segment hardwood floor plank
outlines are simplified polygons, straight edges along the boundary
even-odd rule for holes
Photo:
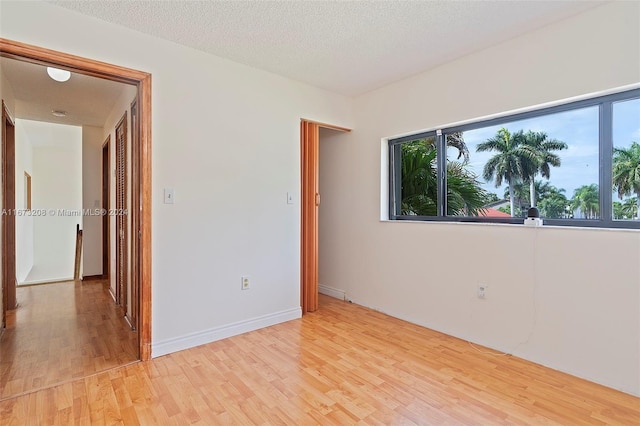
[[[113,303],[103,281],[97,280],[87,282],[71,281],[29,286],[21,286],[17,288],[18,309],[9,313],[7,320],[7,327],[0,338],[0,400],[26,392],[83,377],[137,360],[137,333],[131,331],[126,322],[120,309]]]
[[[293,321],[157,358],[145,363],[137,363],[34,393],[0,401],[1,424],[81,424],[170,425],[197,424],[340,425],[344,424],[375,425],[562,425],[585,424],[640,425],[640,399],[515,357],[489,355],[478,352],[466,342],[350,304],[321,295],[319,311]]]

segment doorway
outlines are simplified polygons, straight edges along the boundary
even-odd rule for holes
[[[302,119],[300,127],[301,141],[301,185],[302,191],[301,204],[301,307],[303,315],[309,312],[315,312],[318,308],[318,221],[321,198],[319,184],[319,153],[320,127],[349,133],[351,130],[343,127]]]
[[[138,142],[136,146],[132,147],[140,161],[132,163],[133,176],[138,178],[131,184],[141,196],[132,198],[131,210],[138,212],[140,219],[132,230],[132,235],[136,237],[139,250],[138,261],[131,264],[132,273],[141,277],[138,283],[137,293],[139,310],[139,318],[136,328],[138,332],[138,353],[141,360],[149,360],[151,356],[151,75],[147,73],[21,43],[0,38],[0,56],[47,66],[53,66],[81,74],[137,86],[137,127]],[[11,304],[11,282],[15,291],[15,279],[7,278],[7,269],[3,267],[3,289],[8,288],[7,292],[3,291],[3,319],[9,309],[16,307]],[[3,263],[7,258],[10,265],[11,253],[15,253],[15,247],[11,247],[11,233],[15,239],[15,227],[11,230],[11,224],[3,224],[3,229],[6,225],[9,232],[3,233],[2,246]],[[10,131],[3,132],[3,140],[11,138]],[[11,189],[11,182],[5,179],[2,186]],[[3,208],[10,207],[10,200],[3,204]],[[8,155],[2,158],[12,158]]]

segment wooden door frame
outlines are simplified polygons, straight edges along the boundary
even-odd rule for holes
[[[2,166],[2,207],[4,211],[1,222],[2,230],[2,281],[3,298],[2,303],[2,320],[0,326],[5,328],[7,312],[15,309],[17,305],[16,292],[16,276],[15,239],[16,235],[15,228],[15,146],[15,123],[3,99],[1,105],[2,133],[1,138]]]
[[[151,274],[152,270],[151,235],[151,199],[152,195],[151,154],[151,92],[152,76],[148,73],[81,57],[5,39],[0,38],[0,56],[47,66],[52,66],[78,73],[132,85],[137,87],[139,127],[139,145],[131,148],[138,150],[140,161],[132,167],[139,167],[139,173],[133,173],[139,177],[139,181],[131,184],[139,189],[140,197],[132,200],[132,210],[140,211],[140,221],[138,229],[132,229],[132,234],[139,239],[140,263],[131,266],[139,271],[141,279],[139,285],[139,321],[138,334],[140,359],[144,361],[151,359]]]
[[[301,147],[301,265],[300,299],[302,315],[318,309],[318,209],[320,202],[319,179],[319,129],[324,128],[350,133],[351,129],[305,119],[301,119],[300,127]]]
[[[130,106],[131,140],[131,169],[132,181],[140,181],[141,160],[140,155],[140,151],[132,148],[139,145],[140,137],[139,130],[140,132],[138,109],[138,98],[136,97],[132,102]],[[131,236],[130,255],[132,264],[140,264],[140,246],[139,239],[133,234],[133,230],[138,229],[142,221],[141,217],[140,202],[140,187],[131,185],[131,198],[132,206],[135,200],[137,200],[137,209],[130,208],[129,213],[131,220],[131,226],[132,232]],[[137,330],[138,326],[139,310],[139,304],[138,293],[141,280],[140,268],[131,270],[130,280],[131,284],[131,314],[130,323],[133,329]]]
[[[102,209],[107,212],[111,211],[110,204],[111,174],[110,149],[111,135],[108,135],[102,146]],[[110,216],[105,213],[102,217],[102,279],[109,280],[110,276],[110,262],[111,254],[110,249],[111,245],[110,238]]]

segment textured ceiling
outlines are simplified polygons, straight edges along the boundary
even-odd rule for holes
[[[17,118],[71,125],[88,125],[102,127],[107,117],[118,98],[127,87],[134,87],[125,84],[74,73],[68,81],[63,83],[52,80],[46,72],[46,67],[34,64],[6,58],[0,58],[0,69],[13,90],[15,98],[15,109],[14,113]],[[69,114],[63,118],[52,116],[52,110],[63,110]]]
[[[474,51],[485,48],[603,3],[599,1],[539,1],[207,1],[55,1],[51,3],[146,33],[346,95],[354,96],[413,75]]]

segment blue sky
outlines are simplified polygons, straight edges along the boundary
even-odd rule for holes
[[[476,145],[492,137],[502,127],[506,127],[511,133],[520,130],[545,131],[548,137],[560,140],[568,144],[568,149],[557,152],[561,156],[562,166],[551,169],[550,184],[559,188],[564,188],[567,197],[571,198],[577,187],[598,182],[599,157],[598,152],[598,106],[513,122],[464,132],[464,139],[470,151],[470,166],[478,176],[484,188],[502,198],[506,185],[496,188],[493,182],[483,182],[482,173],[484,163],[496,153],[490,152],[476,152]],[[614,147],[629,147],[632,141],[640,142],[640,99],[614,103],[613,118],[613,130]],[[449,159],[455,159],[458,151],[449,147],[448,151]]]

